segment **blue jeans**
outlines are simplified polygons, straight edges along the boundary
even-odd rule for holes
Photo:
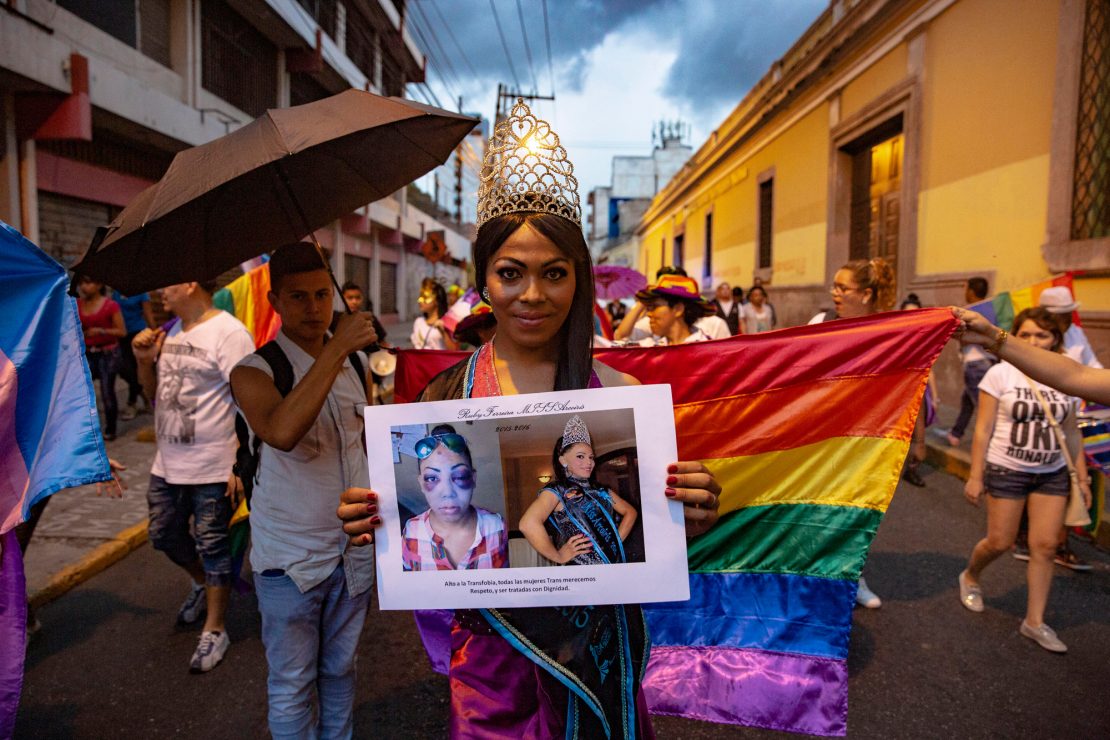
[[[370,590],[352,598],[347,591],[343,568],[341,563],[327,579],[303,594],[285,572],[255,574],[255,584],[262,621],[262,635],[268,666],[268,722],[273,739],[352,738],[356,649],[370,602]]]
[[[153,548],[164,552],[174,563],[187,568],[196,562],[199,557],[203,566],[206,584],[210,586],[229,586],[232,582],[232,567],[228,531],[232,513],[225,483],[189,484],[170,484],[161,477],[151,474],[148,491],[149,536]],[[190,532],[190,516],[194,521]]]
[[[977,407],[978,401],[979,385],[986,373],[995,363],[990,360],[978,360],[963,364],[965,385],[958,416],[950,431],[953,436],[962,438],[973,414]]]

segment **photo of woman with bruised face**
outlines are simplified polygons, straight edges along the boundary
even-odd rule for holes
[[[503,518],[498,514],[472,504],[477,484],[477,475],[468,443],[450,424],[440,424],[432,429],[430,435],[416,442],[415,451],[418,462],[418,484],[428,506],[426,511],[409,519],[404,526],[402,555],[404,571],[485,569],[508,567],[507,535]]]

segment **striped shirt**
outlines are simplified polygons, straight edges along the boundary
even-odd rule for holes
[[[434,532],[429,522],[430,510],[412,518],[406,523],[403,535],[402,558],[405,571],[503,568],[508,566],[508,550],[506,529],[501,516],[480,507],[474,507],[477,513],[477,522],[474,539],[466,554],[456,566],[451,563],[442,537]]]

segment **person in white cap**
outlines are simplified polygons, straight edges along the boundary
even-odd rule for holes
[[[1054,286],[1043,291],[1040,296],[1039,304],[1057,317],[1064,330],[1064,353],[1081,364],[1096,368],[1104,368],[1094,353],[1084,331],[1072,322],[1072,316],[1081,304],[1074,300],[1071,290],[1065,286]]]

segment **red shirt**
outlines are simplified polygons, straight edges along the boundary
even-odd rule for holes
[[[78,301],[79,312],[82,328],[87,331],[93,328],[114,329],[113,316],[120,313],[120,306],[110,298],[105,298],[99,309],[92,313],[85,313],[82,301]],[[111,349],[117,347],[119,342],[118,337],[107,334],[90,334],[86,333],[85,338],[86,348]]]

